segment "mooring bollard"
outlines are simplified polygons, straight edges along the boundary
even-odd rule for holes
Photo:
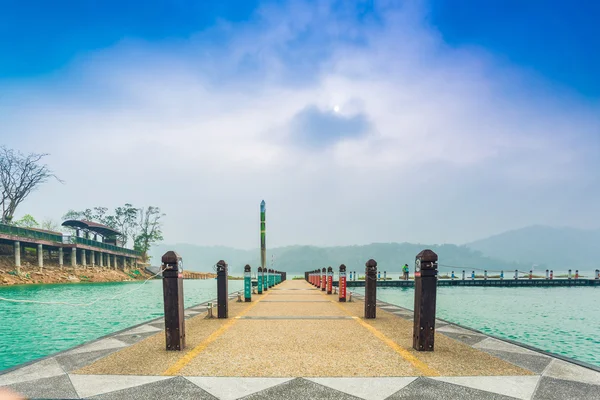
[[[532,279],[533,277],[533,273],[531,269],[529,272],[529,279]]]
[[[357,274],[355,270],[354,272],[354,281],[358,280],[357,279]]]
[[[257,290],[258,294],[262,294],[263,290],[263,284],[262,286],[263,276],[262,267],[258,267],[257,272]]]
[[[600,269],[596,269],[595,272],[595,278],[596,280],[600,280]]]
[[[473,281],[475,278],[475,273],[476,272],[472,271],[471,278]]]
[[[503,269],[500,273],[500,280],[503,280],[504,278],[504,274]]]
[[[384,271],[384,281],[387,281],[387,271]]]
[[[570,281],[571,277],[571,269],[569,269],[568,272],[568,278]]]
[[[462,274],[462,279],[464,282],[465,278],[465,272],[463,269]]]
[[[339,290],[339,302],[346,302],[346,266],[342,263],[339,268],[339,284],[338,282]]]
[[[515,270],[515,272],[514,279],[517,280],[518,280],[518,270]]]
[[[428,249],[422,251],[416,256],[415,267],[415,288],[414,311],[413,340],[413,348],[418,351],[434,351],[435,326],[437,279],[438,257],[436,253]]]
[[[251,302],[251,286],[252,288],[251,279],[251,269],[250,265],[247,264],[244,268],[244,286],[245,302]]]
[[[378,271],[377,280],[381,280],[381,271]]]
[[[327,272],[327,286],[326,290],[327,294],[332,294],[333,278],[333,270],[331,266],[329,266]]]
[[[183,270],[181,262],[181,258],[175,251],[169,251],[162,256],[163,295],[164,299],[164,317],[165,325],[166,351],[182,351],[185,347],[185,323],[184,306],[183,283]]]
[[[579,278],[579,274],[577,269],[575,272],[575,279],[578,279]]]
[[[487,270],[484,270],[484,280],[487,280],[488,276]]]
[[[546,273],[546,278],[544,279],[548,280],[549,278],[549,271],[547,268]]]
[[[217,318],[228,318],[228,265],[224,260],[220,260],[217,264]]]
[[[453,270],[451,274],[451,279],[454,280],[455,278],[455,274]]]
[[[212,302],[208,302],[207,305],[207,310],[208,316],[209,318],[213,318],[213,304]]]
[[[376,298],[377,276],[377,263],[374,259],[369,259],[365,265],[366,266],[365,273],[365,311],[364,318],[371,319],[376,318]]]
[[[322,291],[326,291],[327,276],[326,275],[326,268],[322,268],[321,283],[321,289]]]
[[[553,270],[550,270],[550,280],[554,279],[553,278]]]

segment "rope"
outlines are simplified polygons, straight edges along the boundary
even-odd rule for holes
[[[105,300],[113,300],[117,298],[131,293],[142,288],[148,281],[154,278],[162,273],[164,269],[160,269],[160,271],[147,279],[141,284],[137,287],[127,292],[120,294],[107,298],[100,298],[93,301],[89,303],[72,303],[56,301],[57,302],[47,302],[31,300],[7,299],[9,298],[0,297],[0,301],[8,302],[13,303],[30,303],[34,304],[55,305],[63,305],[81,307],[85,307],[90,306],[100,301]]]

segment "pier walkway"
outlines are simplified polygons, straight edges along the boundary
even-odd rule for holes
[[[166,352],[162,318],[111,335],[0,375],[0,384],[31,398],[158,399],[364,399],[375,400],[412,398],[435,399],[600,399],[600,372],[437,319],[435,352],[417,352],[412,349],[412,311],[378,301],[377,319],[363,319],[364,305],[362,297],[354,295],[351,303],[339,303],[336,295],[328,295],[304,281],[286,281],[261,295],[253,295],[251,303],[237,302],[235,293],[230,296],[229,319],[207,318],[207,304],[203,303],[186,310],[186,350],[179,352]]]

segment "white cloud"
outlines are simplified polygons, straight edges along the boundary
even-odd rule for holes
[[[449,47],[426,21],[420,8],[388,8],[384,20],[357,24],[348,12],[334,15],[323,2],[316,6],[295,2],[283,8],[261,8],[262,18],[241,26],[223,23],[185,41],[154,43],[128,41],[78,60],[48,81],[38,80],[7,90],[12,101],[0,103],[0,128],[3,143],[25,150],[52,152],[49,162],[68,184],[48,184],[22,206],[35,215],[60,217],[66,210],[102,205],[113,207],[125,202],[158,205],[166,212],[165,241],[252,247],[258,245],[257,213],[260,199],[267,200],[269,245],[363,243],[377,241],[459,242],[531,223],[586,226],[597,221],[600,190],[589,183],[598,182],[598,167],[600,121],[597,109],[555,87],[512,66],[501,65],[481,49]],[[348,118],[364,114],[370,122],[369,132],[317,152],[298,147],[288,140],[293,116],[313,105],[327,111],[339,104],[339,115]]]

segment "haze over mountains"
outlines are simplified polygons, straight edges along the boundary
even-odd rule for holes
[[[367,260],[373,257],[378,263],[378,269],[396,273],[400,271],[403,264],[407,263],[412,267],[416,253],[428,247],[439,255],[440,270],[445,271],[475,268],[493,270],[529,270],[534,264],[536,270],[549,268],[556,270],[578,269],[582,271],[590,271],[600,267],[600,263],[595,260],[594,251],[600,241],[600,230],[589,231],[570,228],[557,228],[542,226],[532,226],[503,233],[463,245],[446,244],[442,245],[402,243],[375,243],[364,245],[328,247],[306,246],[290,246],[267,249],[269,266],[274,255],[274,264],[276,269],[297,274],[309,269],[331,266],[336,267],[343,263],[351,270],[362,271]],[[222,246],[203,246],[191,244],[163,244],[154,248],[152,254],[152,265],[158,265],[162,254],[169,250],[175,250],[182,256],[185,270],[210,271],[218,260],[225,259],[230,267],[230,274],[240,275],[246,262],[254,268],[260,265],[260,250],[243,250]]]

